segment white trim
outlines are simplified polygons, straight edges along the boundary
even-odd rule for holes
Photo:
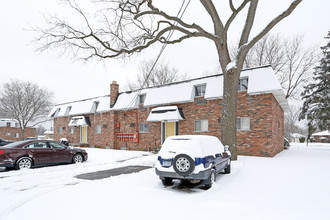
[[[148,122],[167,121],[175,122],[180,120],[184,120],[181,115],[177,106],[165,106],[163,107],[157,107],[151,110],[147,119]]]
[[[88,125],[84,116],[74,116],[76,117],[72,117],[68,125],[69,126],[88,126]]]

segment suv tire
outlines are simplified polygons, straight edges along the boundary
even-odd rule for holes
[[[205,190],[206,188],[206,190],[211,188],[213,184],[216,180],[216,174],[215,169],[212,169],[209,177],[206,181],[206,183],[204,187]]]
[[[229,165],[224,169],[224,173],[227,174],[231,173],[231,162],[229,162]]]
[[[174,159],[174,161],[173,166],[176,173],[182,176],[188,175],[192,173],[194,171],[195,167],[195,163],[193,159],[189,156],[185,154],[178,154]]]

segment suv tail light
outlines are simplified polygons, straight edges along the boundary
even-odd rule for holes
[[[4,153],[6,151],[4,150],[0,150],[0,155]]]

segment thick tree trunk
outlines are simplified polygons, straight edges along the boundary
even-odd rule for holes
[[[221,139],[224,145],[228,145],[232,156],[232,160],[237,160],[236,132],[236,119],[237,91],[240,73],[236,68],[224,73],[224,83],[222,111],[221,135]]]
[[[24,139],[25,134],[24,129],[21,129],[21,140],[25,140]]]

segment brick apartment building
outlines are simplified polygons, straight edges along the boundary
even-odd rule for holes
[[[18,121],[13,119],[0,119],[0,138],[7,140],[16,141],[17,141],[21,140],[21,136],[22,132],[20,127]],[[24,137],[36,137],[36,129],[34,128],[25,128],[24,133]]]
[[[191,134],[213,135],[221,138],[221,115],[223,91],[223,76],[220,74],[159,86],[143,89],[139,91],[119,92],[119,85],[114,81],[110,86],[110,95],[56,105],[48,115],[54,119],[54,141],[66,137],[72,145],[117,149],[140,150],[153,150],[159,148],[167,136]],[[237,121],[236,119],[238,153],[242,155],[268,156],[272,157],[283,150],[284,126],[284,111],[288,110],[288,104],[283,91],[271,67],[261,67],[243,70],[238,88]]]

